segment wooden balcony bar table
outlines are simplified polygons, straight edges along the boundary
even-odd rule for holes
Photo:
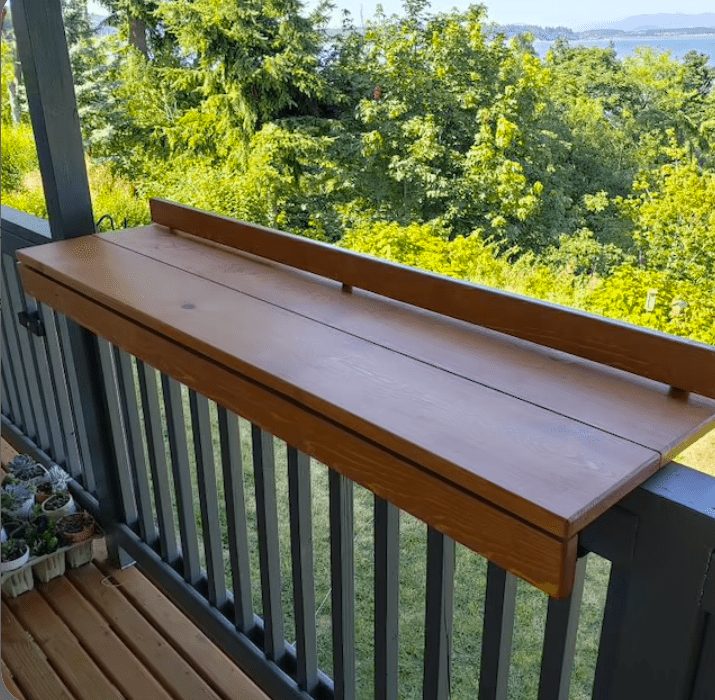
[[[715,348],[428,273],[160,200],[152,200],[152,225],[56,242],[17,252],[25,291],[99,335],[326,464],[558,599],[568,596],[573,584],[580,531],[715,424]]]

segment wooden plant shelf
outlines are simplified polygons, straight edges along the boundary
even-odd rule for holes
[[[552,595],[565,598],[572,588],[579,532],[715,423],[715,348],[552,305],[453,280],[160,200],[152,200],[152,226],[61,241],[17,252],[25,291],[106,339],[262,427]]]

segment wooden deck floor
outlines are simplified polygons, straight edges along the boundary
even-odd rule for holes
[[[95,558],[93,563],[72,571],[14,599],[3,596],[1,622],[2,679],[9,691],[21,700],[269,700],[267,696],[169,600],[136,568],[118,572],[108,561],[102,540],[95,541]],[[12,453],[3,441],[2,464]]]

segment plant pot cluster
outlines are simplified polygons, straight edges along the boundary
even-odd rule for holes
[[[92,517],[78,508],[68,490],[69,476],[57,465],[48,470],[26,455],[19,455],[7,465],[8,475],[3,481],[0,491],[2,518],[1,572],[3,592],[13,597],[35,587],[33,574],[43,583],[64,574],[65,567],[76,568],[92,560],[92,537],[96,530],[96,523]]]

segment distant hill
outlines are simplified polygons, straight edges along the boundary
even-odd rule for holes
[[[608,29],[628,32],[659,29],[708,28],[715,28],[715,12],[696,14],[668,13],[645,14],[632,16],[616,21],[594,22],[577,28],[582,31],[592,31],[598,29]]]

